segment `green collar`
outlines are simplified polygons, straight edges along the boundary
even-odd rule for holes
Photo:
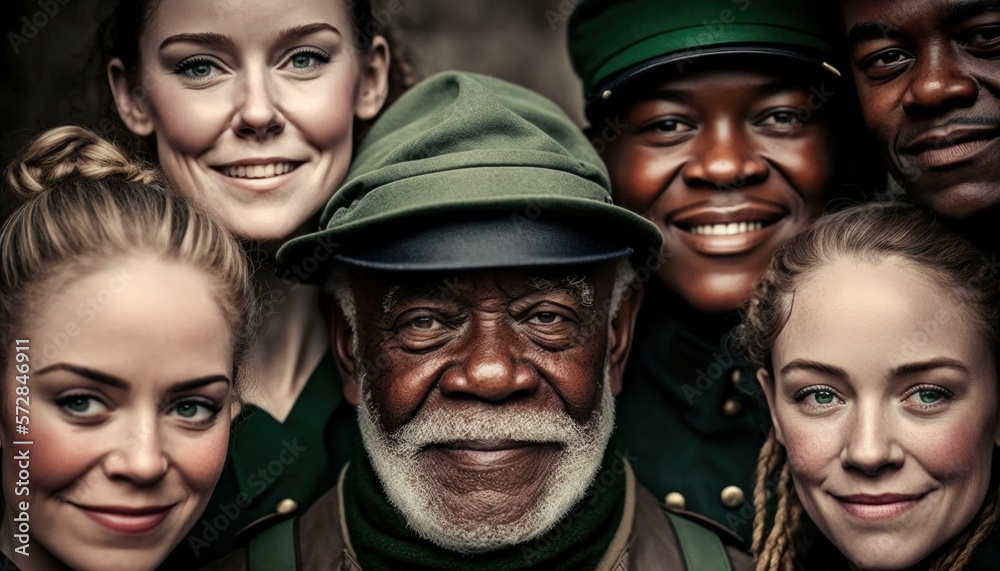
[[[533,541],[491,552],[472,555],[465,555],[445,550],[418,537],[407,525],[404,518],[389,502],[360,442],[344,477],[342,492],[344,514],[350,540],[361,567],[367,571],[386,571],[396,569],[421,570],[465,570],[473,567],[479,571],[548,570],[558,571],[594,568],[609,547],[622,519],[626,501],[627,468],[625,460],[615,454],[610,444],[594,486],[564,520],[547,533]]]
[[[285,475],[282,451],[291,450],[283,455],[290,459],[292,453],[300,451],[318,460],[324,456],[319,452],[326,449],[323,440],[326,426],[343,400],[342,386],[334,364],[332,352],[327,351],[311,375],[284,422],[280,422],[266,411],[253,404],[246,404],[234,421],[231,432],[230,459],[237,481],[239,491],[247,495],[251,501],[261,495],[282,479],[274,474],[280,470],[279,476]],[[261,469],[270,470],[268,476],[260,477]],[[295,454],[296,465],[299,461],[300,454]],[[280,465],[271,465],[277,461]]]

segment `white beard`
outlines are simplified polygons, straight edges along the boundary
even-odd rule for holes
[[[614,425],[614,401],[610,387],[610,371],[606,363],[600,402],[585,425],[576,424],[566,413],[515,410],[503,411],[493,405],[464,403],[462,412],[439,410],[428,412],[422,410],[408,423],[390,435],[382,431],[375,412],[371,407],[362,372],[361,388],[365,396],[358,410],[358,420],[365,448],[391,504],[402,513],[408,524],[420,537],[448,550],[465,553],[484,552],[518,544],[537,538],[551,529],[582,499],[599,471]],[[459,518],[448,509],[420,463],[419,454],[427,446],[456,440],[507,440],[553,443],[560,445],[557,457],[543,482],[540,499],[515,521],[500,523]]]

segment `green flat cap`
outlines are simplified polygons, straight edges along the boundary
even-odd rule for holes
[[[674,74],[684,70],[683,60],[725,54],[758,54],[764,56],[782,56],[810,64],[839,76],[840,72],[831,63],[839,18],[833,0],[806,1],[802,0],[582,0],[569,19],[568,42],[573,66],[584,85],[585,99],[589,105],[611,97],[616,88],[649,71],[671,65]]]
[[[311,283],[326,277],[314,269],[328,254],[316,255],[318,246],[337,244],[332,258],[337,262],[378,269],[412,271],[582,264],[631,255],[635,264],[659,255],[662,239],[656,226],[636,214],[612,204],[609,181],[602,162],[581,130],[553,103],[539,94],[504,81],[471,73],[445,72],[422,81],[385,111],[363,141],[344,185],[334,194],[321,216],[319,232],[293,239],[278,251],[278,262],[284,269],[305,263]]]

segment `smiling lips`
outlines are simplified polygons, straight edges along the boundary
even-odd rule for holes
[[[153,506],[136,508],[123,506],[84,506],[72,504],[92,520],[113,531],[125,534],[141,534],[153,530],[163,522],[175,504],[164,506]]]
[[[850,515],[861,520],[871,522],[890,520],[911,509],[926,497],[929,492],[919,494],[882,494],[876,495],[860,494],[845,496],[833,496],[839,501],[846,512]]]
[[[669,224],[677,228],[681,239],[697,252],[704,255],[733,255],[748,252],[767,240],[777,229],[776,223],[787,217],[786,212],[776,205],[759,201],[751,201],[733,205],[719,206],[711,204],[701,204],[680,209],[669,218]]]
[[[287,173],[294,169],[300,163],[284,162],[277,163],[250,165],[232,165],[218,168],[226,176],[237,178],[268,178]]]
[[[914,157],[919,165],[928,169],[952,167],[976,158],[980,152],[993,144],[1000,136],[1000,127],[980,125],[952,125],[928,129],[901,147],[901,153]]]

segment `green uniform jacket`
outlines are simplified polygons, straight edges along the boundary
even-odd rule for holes
[[[739,350],[723,344],[723,338],[738,322],[737,315],[715,316],[696,312],[657,280],[652,280],[647,286],[617,408],[617,439],[627,450],[638,480],[661,501],[709,517],[744,538],[749,546],[753,520],[752,483],[758,454],[770,428],[770,419],[761,393],[758,398],[745,392],[756,388],[755,371],[745,363]]]
[[[247,540],[274,523],[302,513],[336,482],[337,475],[350,457],[357,433],[355,409],[343,399],[343,385],[334,365],[332,352],[328,352],[311,375],[285,421],[281,423],[255,405],[245,405],[233,425],[229,455],[223,473],[203,516],[161,569],[189,569],[201,567],[244,544]]]
[[[726,571],[714,565],[705,567],[699,553],[682,553],[677,538],[682,526],[690,534],[693,526],[695,535],[714,534],[700,523],[695,515],[692,520],[678,515],[668,518],[664,509],[647,491],[637,484],[631,468],[627,467],[625,510],[611,543],[595,570],[600,571]],[[321,498],[295,525],[294,549],[281,549],[280,542],[267,548],[268,553],[284,550],[297,553],[299,568],[306,571],[362,571],[351,546],[350,535],[346,527],[341,498],[345,469],[337,486]],[[718,549],[724,567],[727,561],[730,571],[749,571],[752,567],[750,557],[738,548],[715,540],[712,549]],[[259,571],[258,567],[250,568],[248,564],[248,551],[240,550],[214,564],[205,571]],[[276,571],[294,570],[273,562],[275,558],[268,558],[273,561],[268,566]],[[728,538],[729,534],[720,528],[721,536]],[[472,560],[470,568],[475,568]]]

